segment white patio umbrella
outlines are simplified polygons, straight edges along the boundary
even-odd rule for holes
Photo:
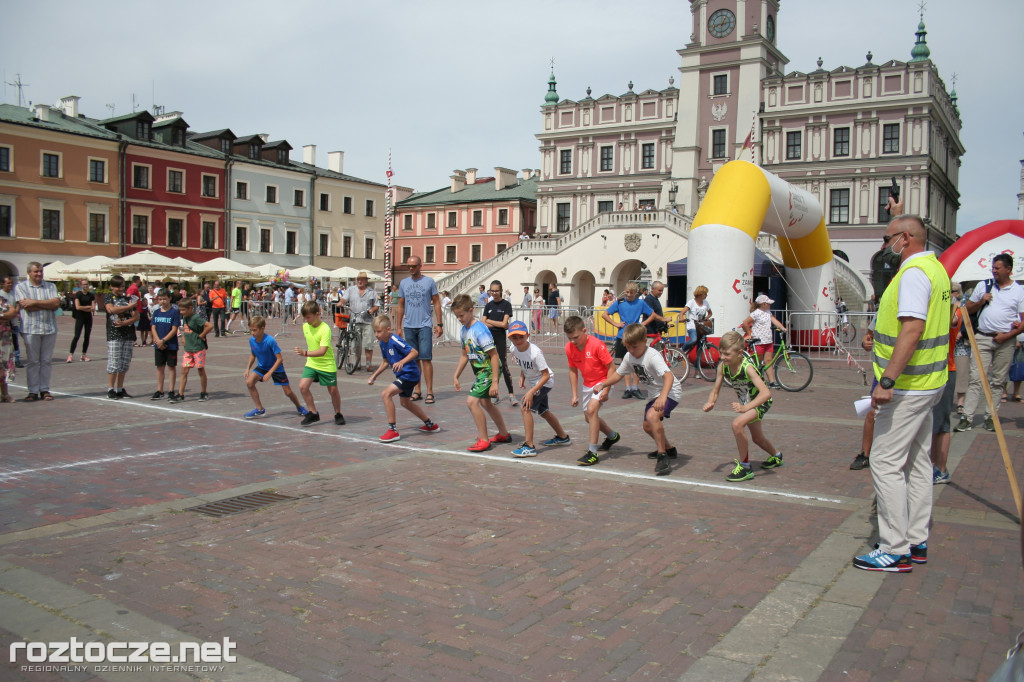
[[[288,270],[289,278],[293,280],[308,280],[312,278],[316,278],[321,279],[329,276],[329,271],[319,267],[311,265],[307,265],[299,268]]]
[[[145,250],[111,261],[102,269],[108,272],[126,274],[175,276],[184,274],[191,275],[191,272],[170,258],[150,250]]]
[[[114,260],[109,257],[101,255],[97,255],[69,264],[64,271],[66,277],[84,277],[90,279],[99,279],[103,277],[109,276],[110,273],[104,270],[105,266]]]
[[[342,266],[328,272],[325,276],[334,279],[354,279],[360,271],[357,269],[350,266]]]
[[[256,277],[262,275],[256,269],[251,267],[224,257],[220,257],[201,263],[197,263],[191,267],[192,272],[199,274],[203,274],[218,275],[232,277],[236,276],[245,277]]]
[[[252,266],[255,272],[263,277],[270,278],[276,276],[278,272],[285,269],[280,266],[270,263],[257,266]]]
[[[44,279],[48,281],[59,281],[67,278],[68,265],[59,260],[44,265]]]

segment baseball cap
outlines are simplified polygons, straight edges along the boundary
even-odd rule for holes
[[[772,299],[770,299],[766,294],[761,294],[756,297],[755,302],[757,304],[761,304],[768,303],[770,304],[776,302]]]
[[[515,321],[510,324],[507,334],[508,336],[517,335],[528,335],[529,332],[527,326],[521,321]]]

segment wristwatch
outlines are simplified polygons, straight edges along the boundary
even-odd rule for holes
[[[893,388],[895,384],[894,380],[888,377],[883,377],[879,380],[879,384],[883,389],[888,390]]]

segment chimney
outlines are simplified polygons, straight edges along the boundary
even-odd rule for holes
[[[258,134],[258,138],[259,137],[262,139],[263,143],[267,143],[269,140],[269,134]]]
[[[539,180],[540,180],[541,174],[541,173],[540,169],[534,169],[533,176]]]
[[[467,172],[456,169],[450,177],[451,181],[451,192],[454,193],[465,189],[467,182]],[[475,169],[470,169],[475,175]]]
[[[303,145],[303,163],[315,166],[316,164],[316,145]]]
[[[340,174],[343,173],[344,151],[332,151],[328,153],[328,169]]]
[[[523,179],[524,180],[530,180],[532,175],[532,169],[526,168],[527,169],[522,169]]]
[[[49,115],[50,107],[45,104],[38,104],[34,106],[34,113],[33,111],[34,118],[40,121],[49,121]]]
[[[495,167],[495,189],[500,190],[511,185],[517,184],[517,176],[516,171],[507,168]]]
[[[79,115],[78,103],[81,97],[75,96],[67,96],[60,99],[58,106],[63,112],[67,116],[71,118],[77,118]]]
[[[474,168],[467,168],[465,175],[465,185],[472,185],[476,183],[478,169]]]

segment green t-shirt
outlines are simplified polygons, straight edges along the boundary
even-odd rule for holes
[[[231,308],[241,308],[242,289],[236,287],[232,290],[231,295]]]
[[[326,346],[327,352],[321,357],[307,357],[306,366],[322,372],[337,372],[331,341],[332,333],[329,325],[321,321],[317,326],[313,328],[309,323],[304,323],[302,328],[307,345],[307,350],[311,352],[319,351],[321,347]]]
[[[196,352],[206,350],[208,346],[207,342],[203,339],[199,339],[199,335],[203,330],[207,321],[195,313],[190,317],[182,319],[184,339],[184,350],[187,352]]]

